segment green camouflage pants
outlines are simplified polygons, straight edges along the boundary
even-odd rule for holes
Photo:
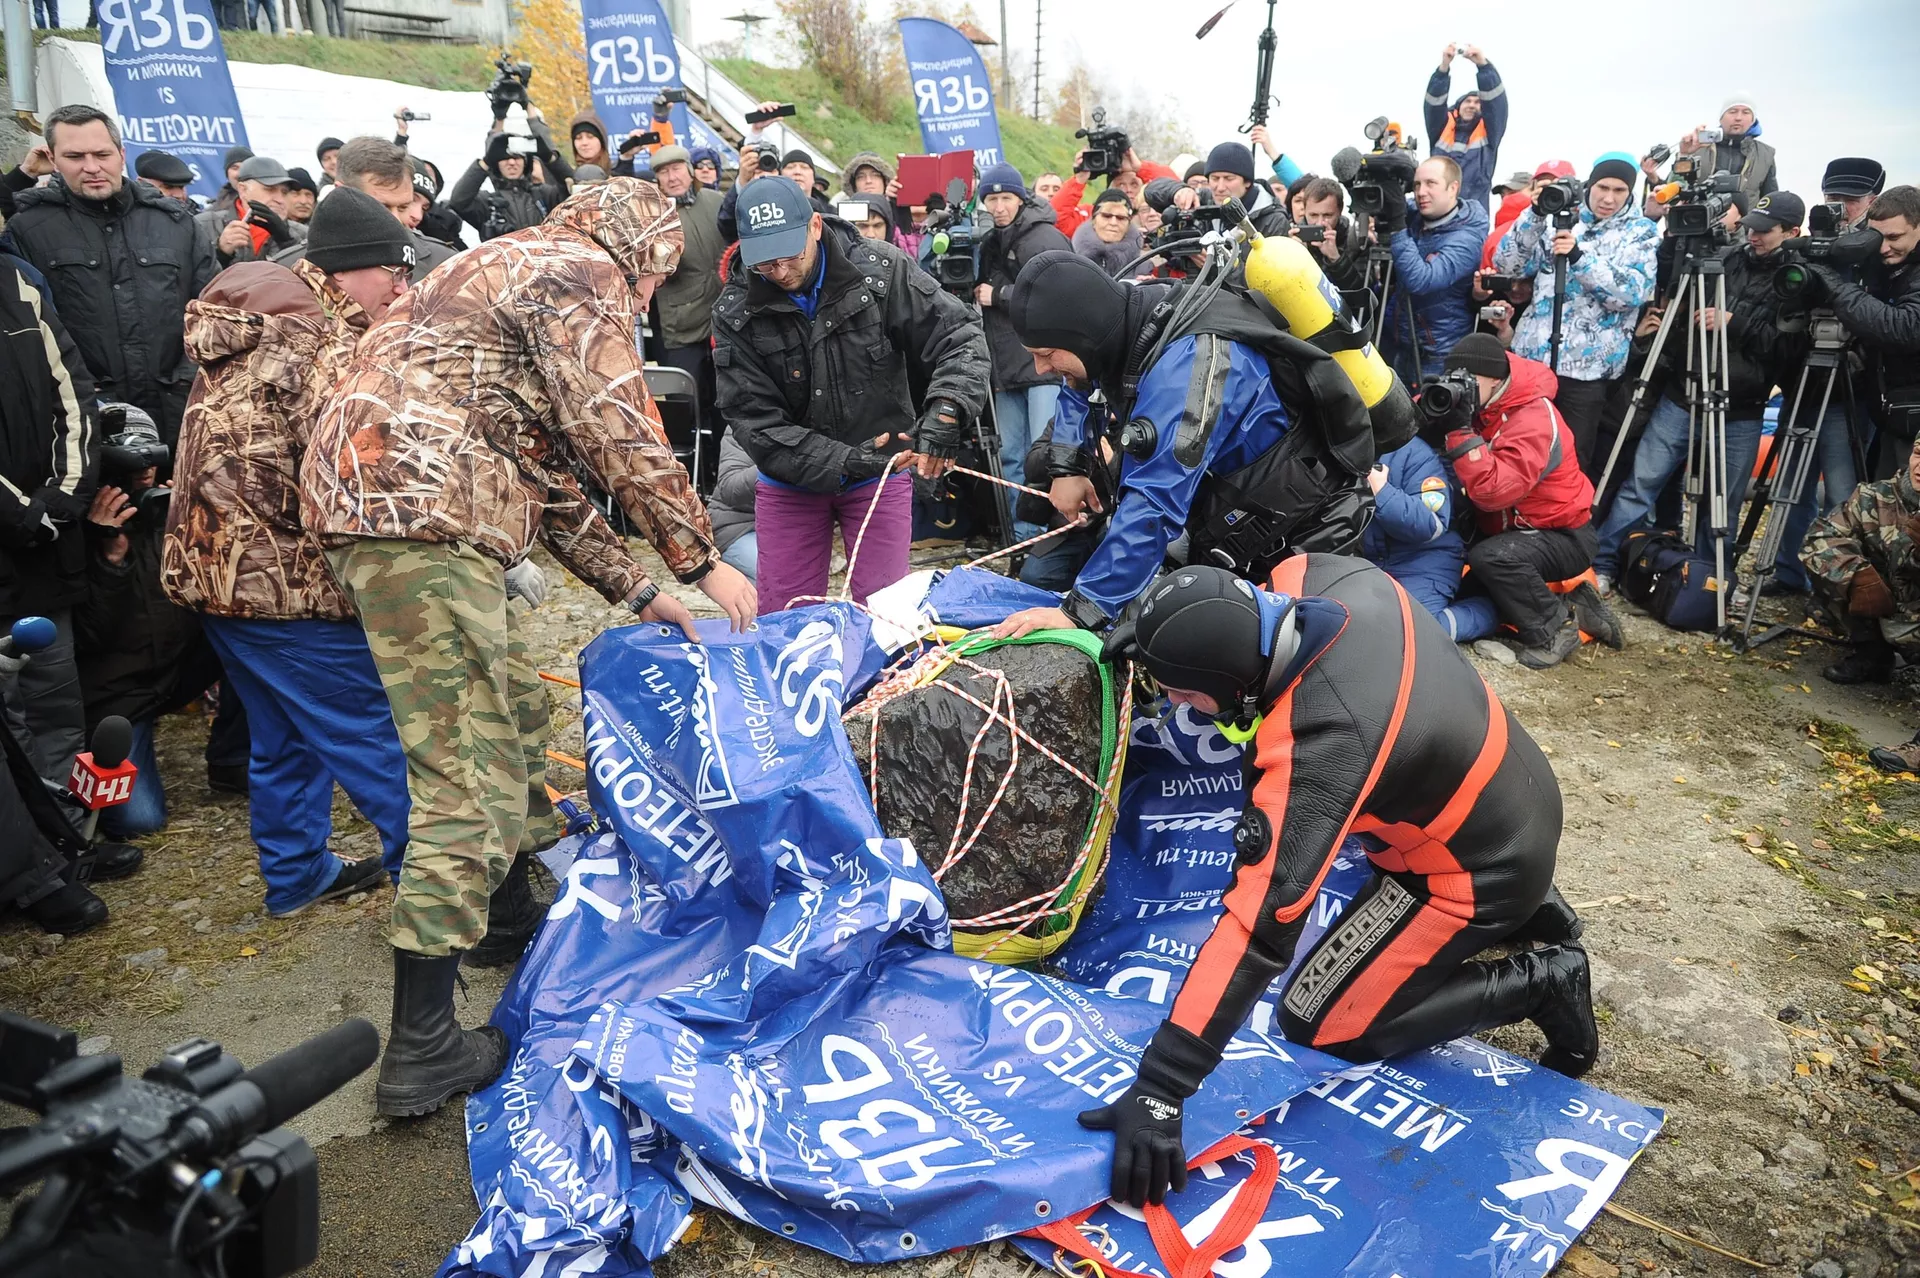
[[[527,816],[520,846],[522,852],[549,847],[565,833],[546,788],[546,753],[550,726],[548,692],[529,653],[520,628],[519,611],[524,605],[509,604],[507,669],[525,763],[528,793]]]
[[[395,947],[426,955],[444,955],[470,949],[485,936],[488,895],[504,878],[527,822],[528,774],[509,655],[510,633],[503,569],[498,562],[468,545],[369,539],[328,551],[330,564],[362,619],[407,760],[410,804],[409,839],[388,937]]]

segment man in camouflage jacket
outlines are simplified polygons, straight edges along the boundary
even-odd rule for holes
[[[575,574],[646,619],[692,626],[686,607],[651,582],[572,477],[575,467],[613,497],[682,583],[698,585],[744,630],[755,614],[755,591],[714,549],[708,517],[669,448],[643,376],[634,321],[681,255],[678,209],[653,184],[621,177],[574,194],[543,224],[496,238],[450,262],[405,295],[363,339],[322,411],[300,469],[302,524],[318,534],[337,577],[360,616],[407,757],[410,836],[389,934],[395,949],[394,1018],[375,1096],[382,1114],[419,1115],[493,1080],[505,1061],[506,1039],[497,1029],[460,1030],[451,1003],[458,962],[487,933],[490,892],[506,883],[527,822],[527,775],[510,689],[505,570],[522,562],[536,536]]]
[[[1840,504],[1814,522],[1803,545],[1802,559],[1816,590],[1838,615],[1855,647],[1843,659],[1822,673],[1834,683],[1888,682],[1897,652],[1911,662],[1920,659],[1920,480],[1920,441],[1916,441],[1905,467],[1891,479],[1860,484]],[[1896,771],[1920,771],[1920,732],[1914,739],[1892,750],[1876,749],[1871,756],[1876,765]]]

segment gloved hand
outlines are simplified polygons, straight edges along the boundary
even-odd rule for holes
[[[287,222],[272,209],[261,203],[254,203],[249,206],[249,223],[267,231],[272,243],[285,243],[292,238]]]
[[[850,447],[850,454],[843,467],[843,478],[849,482],[859,482],[884,476],[894,468],[901,453],[882,451],[895,442],[893,435],[882,435],[863,444]]]
[[[1858,616],[1873,618],[1891,617],[1895,611],[1895,602],[1889,587],[1876,569],[1869,565],[1858,570],[1849,582],[1847,598],[1849,612]]]
[[[1220,1052],[1195,1035],[1169,1021],[1163,1022],[1142,1058],[1134,1084],[1113,1104],[1077,1115],[1080,1126],[1092,1130],[1112,1130],[1116,1135],[1109,1196],[1137,1207],[1162,1204],[1169,1189],[1177,1193],[1186,1188],[1187,1159],[1182,1140],[1182,1106],[1220,1061]]]
[[[1408,227],[1408,209],[1404,200],[1397,201],[1389,199],[1379,218],[1384,230],[1390,235]]]
[[[549,587],[543,571],[531,559],[527,559],[505,571],[506,593],[509,598],[519,598],[532,607],[540,607],[547,596]]]
[[[964,435],[965,426],[959,406],[944,398],[934,398],[929,400],[915,428],[912,450],[919,455],[945,460],[957,457]]]
[[[1818,305],[1831,299],[1836,289],[1846,282],[1843,277],[1830,266],[1823,263],[1811,263],[1806,266],[1809,277],[1802,300],[1809,305]]]

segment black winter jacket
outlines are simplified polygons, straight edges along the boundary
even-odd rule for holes
[[[1825,269],[1822,276],[1828,279],[1829,304],[1847,331],[1859,340],[1875,373],[1874,385],[1881,396],[1905,405],[1920,401],[1920,253],[1914,253],[1897,267],[1887,268],[1876,262],[1869,268],[1866,285],[1844,282]]]
[[[1038,254],[1050,250],[1072,251],[1071,241],[1057,229],[1054,211],[1029,197],[1009,226],[992,230],[982,242],[980,264],[982,279],[994,289],[992,304],[982,308],[982,318],[992,357],[994,389],[1017,390],[1057,380],[1037,373],[1032,356],[1016,335],[1001,291],[1015,283],[1023,264]]]
[[[101,399],[133,403],[155,417],[169,446],[174,445],[195,369],[183,349],[184,310],[216,273],[212,250],[187,206],[142,183],[128,181],[113,198],[102,203],[78,198],[56,177],[49,185],[18,193],[0,247],[27,260],[48,279],[59,314],[80,350]]]
[[[970,308],[945,292],[903,252],[884,242],[863,239],[846,221],[826,217],[821,246],[824,273],[814,320],[809,320],[787,293],[752,271],[736,270],[714,309],[714,335],[719,407],[760,471],[769,479],[817,492],[838,492],[847,481],[856,446],[888,434],[898,437],[890,453],[914,430],[920,404],[937,395],[959,405],[968,422],[979,419],[988,392],[990,364],[982,323]]]
[[[537,158],[548,176],[548,182],[536,184],[526,177],[509,180],[499,176],[498,161],[508,155],[504,134],[490,134],[486,157],[467,167],[448,195],[448,206],[477,231],[481,242],[495,235],[539,225],[553,206],[566,199],[572,168],[553,150],[550,135],[542,122],[531,125],[538,149],[535,156],[528,157],[522,172],[531,171],[531,160]],[[489,232],[489,223],[497,207],[504,221]],[[491,178],[492,192],[481,192],[481,182]]]
[[[128,554],[120,565],[109,564],[101,551],[99,533],[94,533],[87,560],[88,598],[75,612],[75,650],[89,732],[104,716],[117,714],[138,721],[180,704],[189,670],[201,670],[212,681],[198,616],[166,599],[160,582],[161,528],[149,527],[130,533]],[[195,695],[206,686],[205,682],[185,695]]]
[[[86,597],[84,520],[95,482],[99,455],[92,382],[76,346],[40,290],[20,269],[25,262],[0,256],[0,385],[8,388],[0,397],[0,616],[68,609]]]
[[[1763,409],[1776,385],[1789,388],[1809,348],[1805,317],[1783,314],[1782,302],[1771,283],[1785,256],[1777,253],[1768,258],[1757,257],[1747,245],[1736,245],[1725,250],[1720,259],[1725,271],[1727,306],[1732,316],[1727,331],[1729,407],[1750,416]],[[1662,354],[1661,372],[1666,378],[1665,395],[1676,404],[1685,405],[1685,331],[1679,328],[1689,315],[1676,315]],[[1672,304],[1690,310],[1686,298],[1676,298]]]

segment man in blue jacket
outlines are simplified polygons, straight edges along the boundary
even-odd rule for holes
[[[1454,483],[1440,457],[1418,436],[1399,448],[1383,455],[1366,477],[1375,502],[1375,515],[1364,536],[1362,555],[1396,579],[1409,595],[1442,622],[1457,643],[1491,633],[1496,621],[1490,608],[1484,624],[1471,627],[1476,633],[1461,634],[1451,606],[1460,584],[1466,556],[1465,543],[1452,526]]]
[[[1388,360],[1409,388],[1417,387],[1423,373],[1439,373],[1446,352],[1474,328],[1473,279],[1490,226],[1485,200],[1470,202],[1461,199],[1461,167],[1446,156],[1432,156],[1417,167],[1405,219],[1396,218],[1389,243],[1395,273],[1381,343]]]
[[[1423,107],[1431,154],[1454,159],[1461,171],[1461,199],[1485,209],[1489,202],[1498,162],[1497,155],[1507,124],[1508,98],[1499,74],[1477,46],[1448,43],[1429,81]],[[1451,65],[1456,55],[1463,55],[1477,66],[1477,87],[1448,105],[1451,88]]]

